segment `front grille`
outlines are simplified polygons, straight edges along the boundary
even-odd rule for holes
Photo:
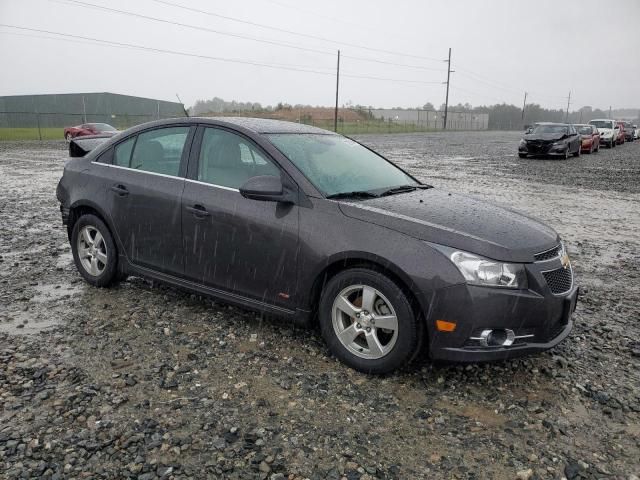
[[[549,250],[536,254],[534,256],[535,261],[544,261],[555,258],[561,255],[562,249],[562,245],[558,243],[558,245]]]
[[[566,268],[562,267],[558,269],[542,273],[552,293],[557,294],[561,294],[567,292],[572,288],[573,276],[571,265]]]
[[[532,141],[528,141],[530,142],[527,142],[527,148],[528,152],[533,153],[545,153],[549,150],[550,144],[548,143]]]

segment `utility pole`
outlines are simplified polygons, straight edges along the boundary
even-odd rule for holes
[[[335,99],[334,122],[334,132],[337,132],[338,111],[339,87],[339,83],[340,61],[340,50],[338,50],[337,62],[336,83],[336,95]]]
[[[449,92],[450,80],[450,73],[452,73],[451,66],[451,48],[449,48],[448,59],[444,61],[448,64],[447,70],[446,93],[445,108],[443,126],[443,130],[446,130],[447,125],[448,105]]]
[[[608,118],[611,119],[612,117],[612,108],[610,105],[609,109],[609,113]]]
[[[565,122],[567,123],[568,121],[569,109],[571,97],[571,91],[569,91],[567,106],[566,113]]]
[[[82,98],[83,112],[83,123],[87,123],[86,112],[85,98],[83,94]]]
[[[524,127],[524,120],[526,104],[527,96],[528,95],[527,92],[524,92],[524,98],[522,110],[521,119]]]

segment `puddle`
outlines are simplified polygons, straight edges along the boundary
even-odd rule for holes
[[[59,299],[65,298],[82,293],[85,290],[86,286],[82,284],[74,285],[65,285],[65,286],[54,284],[46,284],[44,285],[38,285],[31,288],[35,291],[35,295],[29,300],[32,302],[40,303],[58,300]]]
[[[0,317],[0,333],[7,333],[13,335],[35,334],[62,323],[62,319],[55,313],[47,313],[45,317],[41,313],[34,311],[21,311],[6,314]]]
[[[65,268],[74,265],[74,262],[72,253],[68,252],[68,253],[59,254],[57,258],[55,266],[57,267],[55,268]]]

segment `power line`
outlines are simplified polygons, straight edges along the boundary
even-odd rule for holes
[[[457,67],[459,73],[475,81],[478,81],[496,89],[509,91],[520,94],[522,90],[517,89],[484,76],[465,68]],[[544,95],[527,89],[528,93],[531,95],[545,99],[557,100],[566,98],[565,96],[557,95]]]
[[[122,48],[130,48],[158,53],[162,53],[210,60],[264,67],[278,70],[286,70],[299,72],[333,76],[335,74],[331,71],[321,71],[304,67],[280,64],[271,64],[262,62],[213,56],[165,49],[102,39],[39,29],[6,24],[0,24],[0,27],[12,28],[20,30],[59,36],[83,41],[91,41],[108,46],[114,46]],[[435,85],[441,82],[430,82],[417,80],[379,77],[363,75],[343,73],[342,76],[352,78],[391,82],[402,83]]]
[[[334,56],[333,52],[274,40],[258,38],[253,36],[218,30],[180,22],[173,21],[151,16],[77,0],[49,0],[60,3],[67,3],[86,8],[91,8],[139,18],[146,20],[163,23],[210,33],[262,43],[325,55]],[[439,71],[440,69],[431,68],[418,65],[406,64],[350,55],[343,55],[343,57],[370,62],[404,67],[425,70]],[[390,51],[375,49],[354,44],[334,41],[320,37],[311,36],[310,37],[357,48],[390,54]],[[228,19],[232,19],[232,17],[222,16],[214,13],[170,3],[160,0],[151,0],[164,4],[170,5],[181,8]],[[290,31],[251,22],[247,22],[237,19],[233,20],[264,28],[271,28],[291,34],[298,35],[298,33]],[[417,58],[428,59],[428,57],[415,57]],[[405,54],[395,53],[397,55],[403,55]],[[305,34],[300,34],[304,36],[309,36]]]
[[[416,56],[408,54],[373,48],[368,46],[341,41],[311,34],[298,32],[273,26],[241,19],[209,11],[174,3],[164,0],[149,0],[157,3],[201,14],[248,25],[288,34],[331,43],[337,45],[344,46],[382,53],[385,53],[422,59],[437,62],[441,59],[421,56]],[[342,57],[388,64],[413,68],[422,68],[428,70],[439,70],[414,65],[410,65],[388,62],[382,62],[378,60],[354,56],[349,56],[342,54]]]

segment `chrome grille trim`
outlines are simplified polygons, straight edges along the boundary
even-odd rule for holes
[[[564,249],[563,244],[561,243],[548,250],[535,254],[534,253],[534,258],[536,262],[541,262],[553,259],[562,256]]]

